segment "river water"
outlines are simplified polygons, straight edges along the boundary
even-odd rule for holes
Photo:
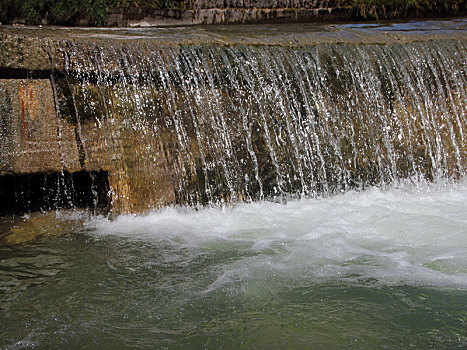
[[[97,348],[218,349],[326,349],[341,348],[364,349],[465,349],[467,345],[467,214],[467,181],[456,183],[415,184],[402,182],[387,189],[373,188],[363,191],[351,191],[337,196],[291,201],[285,204],[268,202],[245,204],[224,208],[170,208],[140,216],[121,216],[112,221],[77,211],[65,211],[3,219],[0,234],[0,348],[11,349],[34,348]]]

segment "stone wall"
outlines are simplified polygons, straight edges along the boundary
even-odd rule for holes
[[[348,8],[341,6],[341,1],[337,0],[227,0],[198,0],[195,4],[193,10],[167,10],[140,8],[123,9],[119,8],[110,9],[108,20],[109,26],[151,26],[204,24],[267,23],[317,21],[327,21],[349,19],[353,14]]]
[[[110,8],[108,18],[108,26],[156,26],[179,25],[240,24],[267,23],[327,22],[359,20],[378,17],[386,19],[419,18],[435,18],[441,16],[465,16],[467,12],[466,6],[444,13],[440,13],[433,10],[411,7],[410,9],[394,6],[387,6],[373,13],[371,8],[363,8],[368,12],[362,15],[359,10],[352,6],[352,2],[343,0],[197,0],[192,9],[172,9],[168,10],[143,8]]]
[[[195,4],[195,9],[226,8],[239,8],[243,9],[254,8],[276,9],[281,8],[320,8],[339,7],[343,1],[337,0],[197,0]]]

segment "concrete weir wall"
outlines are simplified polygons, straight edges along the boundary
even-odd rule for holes
[[[24,35],[0,35],[0,201],[0,213],[4,214],[51,209],[56,207],[83,206],[88,207],[94,200],[84,197],[92,197],[92,178],[96,177],[93,169],[83,167],[82,149],[76,123],[60,116],[57,96],[53,76],[53,68],[59,68],[59,64],[53,64],[45,41],[34,36]],[[89,182],[88,189],[81,190],[82,185],[75,182],[72,175],[82,183]],[[82,196],[75,200],[74,196]],[[72,194],[71,187],[75,187]]]
[[[146,176],[140,164],[144,162],[144,153],[154,159],[164,159],[157,154],[160,140],[154,139],[154,148],[145,151],[140,134],[123,130],[115,144],[109,144],[108,140],[115,137],[114,129],[109,121],[84,120],[81,124],[76,110],[70,111],[68,104],[72,92],[63,90],[71,87],[65,81],[63,52],[56,49],[58,40],[28,34],[7,34],[0,37],[0,199],[5,205],[0,206],[0,213],[9,213],[11,208],[16,212],[32,210],[52,208],[57,205],[74,206],[61,198],[59,204],[55,198],[50,198],[50,203],[28,204],[26,200],[16,198],[31,195],[25,192],[33,190],[25,182],[35,186],[42,181],[50,187],[50,178],[56,178],[59,174],[71,184],[62,186],[62,191],[70,191],[69,197],[73,196],[74,187],[82,186],[68,181],[69,173],[82,178],[83,171],[89,173],[94,183],[98,183],[93,195],[108,198],[96,198],[94,205],[105,212],[110,210],[112,215],[123,213],[133,213],[174,203],[175,199],[169,179],[169,170],[165,164],[155,163],[150,175]],[[22,187],[12,190],[3,188],[15,183]],[[16,202],[25,204],[25,208],[18,208]],[[105,174],[106,179],[99,178],[96,174]],[[58,190],[44,188],[42,192]],[[43,175],[45,180],[36,180]],[[85,206],[89,206],[89,201],[84,201]],[[78,197],[76,202],[83,202]]]
[[[50,57],[45,46],[45,42],[34,36],[22,35],[0,35],[0,120],[1,124],[0,135],[0,176],[8,174],[42,173],[66,171],[73,172],[81,169],[75,134],[75,126],[60,118],[57,112],[57,107],[52,80],[52,66]]]
[[[439,28],[424,30],[418,28],[409,34],[405,25],[402,30],[365,30],[331,26],[316,28],[269,26],[263,33],[260,28],[211,27],[193,35],[192,28],[182,28],[130,31],[67,29],[0,28],[0,202],[7,203],[25,195],[29,184],[63,182],[59,203],[67,204],[68,194],[78,188],[91,187],[85,198],[96,197],[96,204],[114,215],[140,212],[169,205],[218,204],[291,196],[331,194],[357,187],[390,182],[406,178],[461,178],[467,169],[466,128],[466,35],[461,22],[452,22],[449,28],[441,23]],[[17,178],[22,187],[12,192],[6,187],[13,186]],[[73,173],[82,183],[72,184]]]

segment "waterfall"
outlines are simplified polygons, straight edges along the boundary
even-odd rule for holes
[[[243,201],[270,200],[282,201],[289,198],[326,196],[354,189],[393,184],[405,179],[416,181],[461,178],[465,172],[467,158],[464,131],[466,127],[467,44],[461,40],[439,40],[405,43],[374,44],[326,43],[299,46],[221,45],[206,44],[178,45],[161,45],[154,41],[103,41],[95,43],[65,40],[55,44],[65,60],[64,74],[56,79],[61,115],[78,123],[85,167],[109,171],[114,206],[125,212],[171,204],[221,204]]]
[[[389,24],[270,25],[133,29],[0,27],[0,348],[112,348],[146,349],[153,344],[165,349],[335,349],[467,349],[466,317],[467,283],[467,153],[465,132],[467,127],[467,19]]]

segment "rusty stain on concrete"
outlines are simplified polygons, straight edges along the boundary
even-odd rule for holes
[[[25,173],[44,172],[77,171],[81,169],[76,142],[74,135],[74,126],[61,120],[62,134],[57,136],[57,120],[50,79],[29,80],[25,79],[0,79],[0,83],[3,93],[11,99],[11,109],[3,117],[7,122],[0,144],[1,148],[9,149],[11,156],[1,162],[0,173],[4,172],[21,174]],[[60,161],[60,153],[68,162],[65,170]],[[62,146],[59,150],[59,140]]]

